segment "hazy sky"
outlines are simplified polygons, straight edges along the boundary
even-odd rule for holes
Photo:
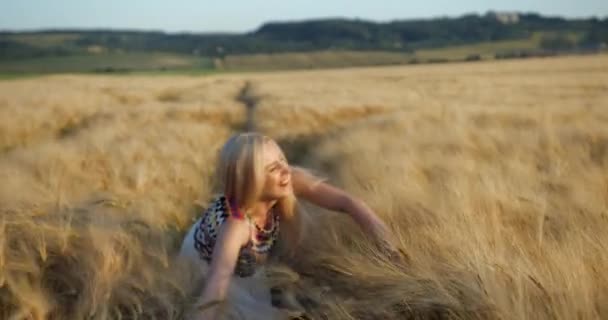
[[[336,17],[359,18],[380,21],[409,18],[423,18],[441,16],[456,16],[471,12],[484,13],[489,10],[506,11],[537,12],[546,15],[556,15],[570,17],[608,16],[608,0],[458,0],[418,1],[396,0],[252,0],[220,0],[214,1],[200,0],[39,0],[0,0],[0,30],[26,30],[49,28],[98,28],[160,30],[172,32],[183,31],[199,32],[218,31],[229,31],[233,32],[252,31],[267,21],[299,20],[313,18]]]

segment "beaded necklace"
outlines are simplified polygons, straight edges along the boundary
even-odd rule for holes
[[[247,211],[244,215],[233,198],[230,198],[228,202],[232,215],[239,219],[245,218],[249,221],[250,225],[253,225],[256,231],[255,234],[255,241],[257,246],[258,252],[263,252],[267,251],[271,247],[275,240],[277,230],[279,227],[279,215],[275,213],[274,207],[270,209],[268,212],[265,225],[264,227],[260,228],[248,212]]]

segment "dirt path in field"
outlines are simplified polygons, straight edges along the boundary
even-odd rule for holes
[[[256,109],[262,99],[260,95],[256,93],[255,84],[251,81],[246,81],[236,97],[236,100],[243,105],[246,110],[246,119],[239,131],[255,131],[259,127],[256,123]],[[307,135],[294,138],[278,138],[277,142],[289,157],[289,161],[297,165],[302,165],[314,144],[320,138],[316,135],[312,136]]]
[[[254,86],[251,81],[246,81],[236,98],[237,101],[243,104],[246,109],[246,121],[244,125],[243,130],[248,131],[255,131],[256,126],[255,123],[255,110],[258,104],[261,99],[261,97],[255,94]]]

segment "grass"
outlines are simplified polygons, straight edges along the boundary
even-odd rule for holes
[[[471,55],[479,55],[484,59],[493,59],[496,53],[523,50],[536,50],[540,48],[540,34],[535,34],[534,36],[528,39],[516,40],[510,40],[490,42],[486,42],[468,45],[453,46],[444,48],[420,50],[416,51],[415,56],[420,59],[425,60],[435,59],[458,60],[462,60]]]
[[[607,55],[476,63],[286,72],[154,77],[138,76],[64,75],[1,81],[0,90],[0,317],[40,319],[112,318],[181,319],[190,302],[196,272],[173,262],[181,237],[210,198],[215,153],[226,138],[245,123],[245,109],[237,97],[247,83],[258,100],[257,127],[282,143],[291,162],[311,168],[368,203],[395,231],[405,260],[397,263],[382,255],[347,217],[310,207],[306,214],[315,224],[289,268],[299,273],[291,279],[295,291],[305,299],[309,314],[316,319],[599,319],[608,317],[608,278],[603,271],[608,267],[608,208],[605,200],[608,174]]]
[[[92,72],[108,72],[153,71],[158,71],[165,70],[174,72],[177,70],[184,70],[188,72],[192,70],[207,70],[212,68],[211,60],[206,58],[164,53],[105,53],[107,54],[35,58],[28,59],[8,60],[0,61],[0,74],[31,74],[36,73],[40,74],[57,73]]]
[[[472,55],[479,55],[483,59],[493,59],[496,53],[516,51],[527,51],[540,49],[540,42],[542,37],[549,34],[537,32],[527,39],[484,42],[467,45],[459,45],[440,48],[417,50],[413,53],[361,51],[324,51],[297,53],[238,55],[227,56],[222,66],[224,69],[259,70],[317,69],[328,68],[339,68],[360,66],[391,65],[407,64],[416,62],[423,63],[437,61],[461,61]],[[580,35],[574,33],[569,36],[576,40]]]
[[[467,45],[452,46],[443,48],[418,50],[415,52],[415,56],[422,61],[435,60],[461,61],[472,55],[478,55],[483,59],[493,59],[497,53],[505,53],[523,51],[533,51],[541,49],[541,41],[543,37],[555,35],[558,33],[552,32],[534,32],[528,39],[510,40],[484,42]],[[578,43],[583,34],[579,32],[564,33],[574,43]]]
[[[59,46],[63,46],[72,41],[78,40],[81,36],[77,34],[67,33],[56,33],[52,34],[24,34],[6,35],[5,37],[9,40],[18,42],[27,45],[37,47],[46,48]]]
[[[439,61],[462,61],[471,56],[478,55],[484,60],[493,59],[497,53],[524,51],[533,51],[541,49],[541,39],[545,36],[551,36],[552,32],[537,32],[527,39],[482,42],[468,45],[458,45],[439,48],[417,50],[413,53],[362,51],[322,51],[298,53],[265,54],[245,55],[231,55],[227,56],[221,67],[228,70],[234,69],[241,70],[277,70],[339,68],[362,66],[387,65],[400,65],[414,63],[423,63]],[[575,44],[582,35],[574,31],[567,35]]]
[[[263,54],[241,55],[230,55],[225,58],[221,67],[228,70],[236,69],[245,70],[275,70],[298,69],[341,68],[356,66],[366,66],[396,64],[405,64],[409,62],[413,56],[409,54],[386,52],[333,51],[324,51],[297,53]]]
[[[95,46],[87,48],[89,54],[67,56],[9,60],[0,61],[0,78],[10,78],[19,75],[25,76],[38,74],[103,72],[112,73],[134,73],[180,75],[192,75],[240,72],[338,68],[344,68],[362,66],[399,65],[418,63],[453,61],[462,61],[475,55],[485,60],[494,58],[497,53],[539,50],[542,37],[553,35],[549,32],[537,32],[527,39],[488,42],[431,49],[421,49],[412,53],[404,52],[396,52],[332,50],[308,52],[268,54],[229,55],[222,59],[165,53],[128,53],[106,52],[103,47]],[[16,39],[25,43],[48,47],[71,39],[76,35],[68,34],[56,35],[17,35]],[[580,33],[572,32],[566,35],[575,43],[582,36]]]

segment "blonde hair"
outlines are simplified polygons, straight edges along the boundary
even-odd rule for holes
[[[229,198],[236,202],[238,206],[246,210],[252,207],[261,195],[265,177],[264,171],[263,154],[265,146],[268,142],[277,143],[268,136],[253,132],[248,132],[235,135],[228,139],[220,151],[218,165],[216,169],[216,179],[219,191]],[[280,247],[284,254],[291,255],[299,244],[301,240],[302,222],[295,196],[293,193],[278,200],[274,207],[280,216],[281,223],[280,238],[282,243]]]

